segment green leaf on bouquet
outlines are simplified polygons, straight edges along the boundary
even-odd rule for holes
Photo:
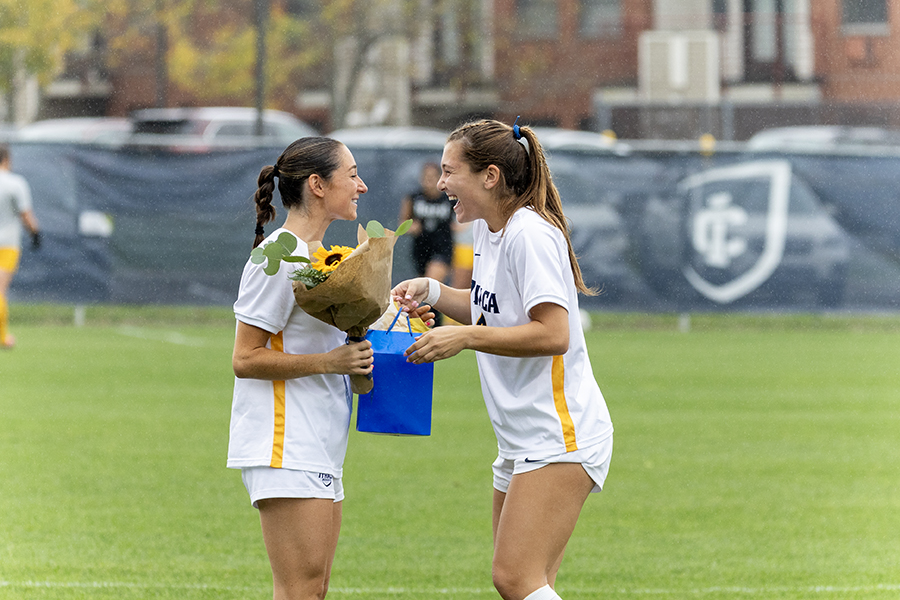
[[[290,279],[302,282],[307,289],[313,288],[324,281],[328,278],[328,274],[323,273],[309,266],[307,266],[292,273],[289,277]]]
[[[280,260],[289,253],[285,247],[279,241],[273,241],[266,245],[263,250],[263,253],[267,258],[272,259]]]
[[[379,221],[375,220],[368,221],[366,228],[366,232],[369,238],[382,238],[386,236],[386,231]],[[412,218],[400,224],[395,232],[395,236],[399,237],[408,231],[412,224]]]
[[[286,255],[290,255],[297,247],[298,243],[296,237],[290,233],[286,232],[282,232],[276,240],[279,243],[286,249]]]
[[[375,220],[370,220],[366,227],[366,232],[369,238],[382,238],[386,235],[384,227],[379,222]]]
[[[408,219],[398,226],[397,231],[396,229],[395,235],[398,237],[406,233],[410,228],[413,222],[413,219]]]
[[[287,232],[282,232],[276,240],[272,241],[261,247],[259,246],[252,250],[250,258],[251,262],[258,265],[267,261],[266,265],[263,270],[268,275],[274,275],[278,272],[281,262],[310,262],[308,258],[300,256],[292,256],[291,253],[297,248],[298,244],[297,238],[293,235]]]
[[[278,271],[280,267],[280,260],[274,260],[270,258],[266,266],[263,270],[267,275],[271,276],[275,275]]]
[[[257,247],[252,249],[250,259],[253,264],[261,264],[266,261],[266,257],[264,256],[262,247],[257,246]]]

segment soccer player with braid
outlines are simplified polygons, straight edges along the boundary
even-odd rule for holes
[[[473,222],[474,260],[471,289],[455,289],[427,277],[403,281],[391,293],[407,311],[420,312],[427,305],[465,325],[437,328],[424,334],[407,350],[408,360],[418,364],[451,357],[466,349],[475,350],[484,398],[498,443],[498,456],[493,465],[493,583],[504,600],[560,600],[554,588],[564,551],[588,495],[603,488],[611,457],[613,428],[606,403],[592,372],[580,319],[577,293],[594,293],[584,283],[570,240],[565,216],[540,143],[530,128],[487,120],[466,124],[452,133],[444,147],[438,188],[455,201],[454,211],[460,223]]]
[[[235,375],[227,466],[240,470],[252,504],[258,509],[262,531],[273,574],[275,600],[318,600],[326,596],[341,524],[343,492],[342,469],[347,447],[352,401],[348,374],[370,374],[374,356],[369,341],[346,344],[344,333],[305,313],[296,303],[290,276],[295,267],[283,262],[275,276],[265,275],[264,266],[248,261],[244,268],[234,309],[237,322],[232,364]],[[329,225],[336,220],[356,220],[358,198],[367,191],[351,152],[341,143],[330,138],[314,137],[299,139],[286,148],[274,164],[261,168],[255,200],[257,216],[254,247],[271,242],[287,232],[298,240],[293,254],[309,257],[308,242],[322,240]],[[266,237],[263,226],[276,217],[272,202],[276,179],[281,200],[288,213],[282,226]]]

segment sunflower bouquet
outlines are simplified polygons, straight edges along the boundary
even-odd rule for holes
[[[329,275],[338,267],[343,260],[351,255],[354,249],[346,246],[338,246],[332,245],[329,250],[322,246],[315,251],[309,265],[296,271],[289,277],[293,280],[300,281],[308,290],[313,288],[327,280]]]
[[[396,232],[386,229],[376,221],[370,221],[366,228],[358,227],[358,245],[354,248],[343,246],[331,246],[328,250],[319,242],[309,242],[310,259],[292,255],[298,240],[286,232],[264,247],[257,247],[251,254],[251,261],[258,264],[268,261],[264,271],[271,275],[277,273],[281,261],[308,263],[291,274],[296,302],[306,313],[347,333],[352,341],[364,339],[369,326],[385,313],[390,303],[393,246],[397,238],[408,230],[412,220],[400,224]],[[372,388],[372,379],[361,376],[351,376],[351,387],[355,393],[368,393]]]

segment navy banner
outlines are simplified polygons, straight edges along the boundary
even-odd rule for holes
[[[890,311],[900,309],[900,155],[758,153],[739,148],[706,156],[698,152],[661,148],[555,148],[548,144],[551,168],[572,225],[571,236],[586,282],[602,291],[581,301],[589,309],[675,311],[752,309]],[[36,252],[26,247],[10,292],[14,301],[228,304],[234,301],[241,270],[251,250],[256,216],[251,201],[260,167],[274,162],[282,148],[258,148],[189,154],[137,148],[119,149],[85,145],[13,143],[13,168],[31,183],[36,213],[44,229],[44,244]],[[401,197],[416,189],[422,164],[441,159],[439,138],[417,145],[347,140],[370,191],[360,199],[359,221],[378,220],[390,228],[397,224]],[[414,275],[409,236],[402,237],[395,248],[394,281]],[[348,245],[356,240],[356,223],[334,223],[325,242]],[[280,221],[285,213],[276,198]]]

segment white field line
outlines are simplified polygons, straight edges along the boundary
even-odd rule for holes
[[[834,594],[863,593],[885,591],[900,591],[900,584],[879,584],[864,586],[805,586],[791,587],[783,586],[761,587],[720,586],[691,589],[623,589],[601,588],[560,588],[562,593],[569,592],[583,594],[636,596],[658,596],[667,595],[686,596],[701,596],[713,594],[739,596],[758,596],[793,593],[830,595]],[[261,592],[268,591],[271,587],[243,587],[200,584],[151,584],[109,581],[101,582],[6,581],[0,580],[0,588],[107,588],[208,590]],[[419,597],[466,594],[471,595],[488,595],[495,597],[497,592],[492,588],[411,588],[397,587],[375,588],[351,588],[331,587],[329,593],[336,595],[364,595],[407,594]]]
[[[202,584],[192,584],[140,583],[107,581],[93,582],[22,581],[0,581],[0,588],[89,588],[93,589],[106,588],[112,589],[116,588],[131,589],[175,589],[241,591],[264,591],[269,588],[260,587],[258,588],[246,587],[225,586]]]
[[[776,593],[787,594],[797,593],[808,594],[830,594],[863,593],[881,591],[900,591],[900,584],[877,584],[865,586],[830,586],[826,585],[812,586],[799,586],[795,587],[783,586],[754,587],[734,586],[715,586],[706,588],[684,589],[613,589],[601,590],[574,588],[568,590],[574,593],[601,593],[639,596],[640,595],[687,595],[700,596],[714,594],[738,596],[756,595],[764,596]]]
[[[133,326],[120,326],[115,330],[121,335],[145,340],[165,342],[180,345],[196,347],[204,346],[206,342],[200,338],[186,336],[180,332],[145,328]]]

